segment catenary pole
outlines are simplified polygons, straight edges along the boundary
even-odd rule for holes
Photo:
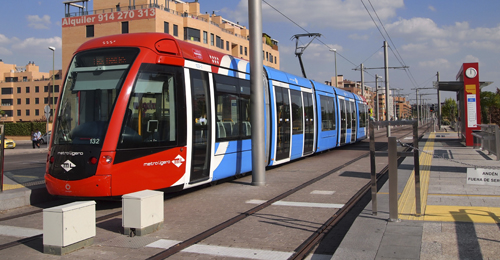
[[[264,131],[265,127],[264,120],[264,97],[263,84],[264,76],[263,66],[262,19],[262,0],[248,0],[249,11],[250,49],[250,73],[251,95],[251,116],[252,152],[252,185],[257,186],[261,186],[265,185],[265,135]]]
[[[389,121],[389,102],[390,98],[389,87],[389,80],[388,61],[388,50],[387,52],[388,46],[386,41],[384,41],[384,57],[385,77],[385,83],[386,105],[386,121]],[[390,137],[391,135],[391,129],[390,125],[387,125],[387,137]]]
[[[361,66],[361,94],[364,98],[364,67],[362,63]]]

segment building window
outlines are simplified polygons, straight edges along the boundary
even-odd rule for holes
[[[39,109],[35,109],[35,116],[39,116]]]
[[[35,86],[35,93],[39,93],[39,86]]]
[[[248,56],[248,51],[247,47],[244,47],[245,52],[245,56]]]
[[[21,99],[19,97],[17,100],[17,104],[20,105],[21,105]]]
[[[26,109],[26,116],[30,116],[30,110],[28,109]]]
[[[243,53],[243,46],[240,45],[240,55],[244,54]]]
[[[13,94],[13,88],[2,88],[1,93],[3,95],[8,95]]]
[[[221,46],[221,38],[218,36],[216,36],[216,47],[221,48],[223,48],[223,46]]]
[[[17,87],[17,93],[21,93],[21,87]]]
[[[35,98],[35,104],[39,104],[39,98]]]
[[[5,82],[18,82],[18,77],[6,77],[5,80]]]
[[[214,46],[215,43],[214,40],[215,42],[214,38],[215,38],[214,34],[209,35],[211,36],[210,42],[211,40],[211,46]]]
[[[30,103],[30,98],[26,98],[26,105],[29,105]]]
[[[21,116],[21,110],[17,110],[17,116]]]
[[[200,30],[192,28],[186,27],[184,29],[184,40],[189,40],[193,41],[200,42]]]
[[[169,23],[168,22],[164,22],[164,33],[169,33]]]
[[[30,87],[28,85],[26,88],[26,93],[30,93]]]
[[[229,51],[229,41],[226,41],[226,50]]]
[[[54,92],[58,93],[59,91],[59,85],[55,85],[54,88]]]
[[[46,86],[44,86],[44,92],[48,92],[48,85]]]
[[[208,34],[205,30],[203,33],[203,42],[204,44],[208,44]]]
[[[122,34],[130,33],[129,32],[129,23],[127,20],[126,22],[122,22],[121,26],[122,30]]]
[[[94,25],[87,25],[86,28],[86,37],[89,38],[94,37]]]
[[[28,80],[27,76],[24,76],[23,78],[23,82],[27,82]]]
[[[46,96],[44,99],[44,104],[48,104],[48,98]]]
[[[174,23],[173,28],[173,35],[177,37],[178,37],[178,25],[175,25]]]
[[[2,99],[1,101],[1,105],[4,106],[12,106],[13,104],[13,99]]]

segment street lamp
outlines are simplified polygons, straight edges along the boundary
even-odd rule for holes
[[[336,56],[337,50],[335,49],[331,49],[329,50],[334,52],[335,69],[335,87],[339,88],[338,87],[337,71],[337,65]]]
[[[54,66],[54,62],[55,52],[56,48],[51,46],[47,47],[52,51],[53,55],[53,62],[52,79],[52,89],[54,89],[54,80],[55,76],[54,75],[55,71]],[[52,105],[52,115],[54,114],[53,111],[54,107],[53,109],[53,97],[52,99],[50,92],[51,94],[50,88],[49,91],[49,95],[50,103],[48,103]],[[50,115],[49,116],[50,118]]]

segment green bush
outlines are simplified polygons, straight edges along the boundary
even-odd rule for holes
[[[30,136],[32,131],[36,129],[38,129],[43,135],[46,131],[46,122],[22,122],[12,123],[8,122],[6,123],[5,124],[5,135],[8,136]]]

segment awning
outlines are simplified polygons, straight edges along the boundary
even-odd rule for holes
[[[453,91],[457,92],[464,89],[464,82],[462,81],[442,81],[436,82],[437,81],[433,82],[434,88],[441,91]],[[492,82],[479,82],[480,84],[480,89],[481,89],[494,83]]]

